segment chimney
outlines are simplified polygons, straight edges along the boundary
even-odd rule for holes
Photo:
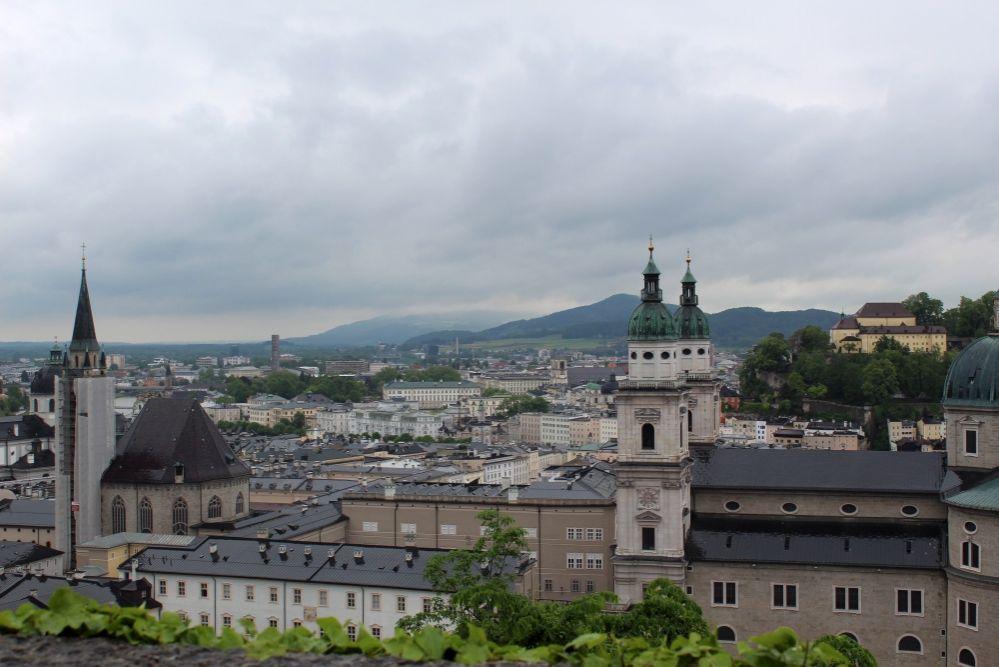
[[[508,501],[511,503],[517,503],[519,500],[519,486],[510,486],[508,493]]]
[[[389,480],[384,487],[384,497],[387,499],[393,499],[396,494],[396,486],[393,480]]]

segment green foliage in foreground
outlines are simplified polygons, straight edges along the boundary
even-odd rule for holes
[[[219,636],[210,627],[191,627],[175,613],[164,612],[158,620],[144,609],[102,605],[63,587],[52,595],[48,610],[25,604],[15,611],[0,611],[0,633],[28,636],[99,637],[121,640],[134,644],[159,644],[178,643],[217,649],[244,649],[250,657],[261,659],[290,653],[359,654],[373,657],[385,655],[416,662],[445,660],[471,665],[500,660],[553,664],[565,662],[584,667],[662,666],[677,667],[846,667],[855,664],[826,641],[802,643],[788,627],[739,643],[737,655],[730,655],[713,637],[694,634],[665,643],[638,637],[621,639],[605,633],[586,633],[562,645],[543,646],[531,649],[490,642],[481,628],[469,625],[466,637],[428,626],[413,634],[402,632],[382,641],[361,628],[353,641],[338,620],[331,618],[319,619],[320,635],[301,627],[282,632],[270,627],[258,633],[250,622],[243,626],[244,634],[225,627]]]

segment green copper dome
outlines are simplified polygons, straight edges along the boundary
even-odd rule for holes
[[[944,406],[995,407],[999,408],[999,334],[994,333],[975,341],[962,351],[951,365],[945,382],[943,400]]]
[[[660,273],[652,258],[653,248],[650,238],[649,255],[649,261],[643,272],[645,280],[641,296],[642,301],[634,310],[629,320],[628,331],[628,339],[640,341],[674,340],[676,335],[673,319],[667,308],[662,302],[662,291],[659,285],[659,279]]]
[[[672,340],[677,338],[673,319],[665,305],[660,302],[643,302],[636,307],[629,320],[628,331],[628,339],[648,341],[661,340]]]

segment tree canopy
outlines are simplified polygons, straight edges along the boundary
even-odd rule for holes
[[[546,413],[550,410],[550,405],[547,400],[541,397],[524,394],[519,394],[507,398],[500,402],[498,409],[499,414],[507,417],[526,412],[539,412]]]

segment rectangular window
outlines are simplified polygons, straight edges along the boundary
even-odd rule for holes
[[[324,589],[318,590],[318,607],[328,607],[328,591]]]
[[[587,580],[586,583],[586,591],[587,593],[591,593],[595,592],[595,588],[594,581],[592,580]]]
[[[209,598],[209,588],[207,583],[200,583],[200,598]]]
[[[642,550],[647,551],[654,551],[656,548],[656,542],[655,527],[642,527],[641,531],[642,541]]]
[[[978,544],[968,541],[964,541],[961,547],[961,563],[962,567],[976,570],[980,570],[980,548]]]
[[[372,593],[371,598],[371,606],[373,611],[381,611],[381,594],[377,593]]]
[[[302,589],[298,588],[293,588],[293,604],[300,605],[302,602]]]
[[[203,627],[209,627],[209,615],[206,613],[200,613],[200,625]]]
[[[222,619],[222,623],[223,627],[230,628],[232,627],[232,617],[228,615],[223,615]]]
[[[440,533],[443,535],[457,535],[456,525],[450,524],[441,524],[440,529]]]
[[[962,599],[958,599],[958,624],[969,629],[978,630],[978,607],[977,603],[968,601]]]
[[[231,584],[225,582],[222,586],[222,595],[223,599],[227,600],[231,599]]]
[[[977,443],[977,430],[965,430],[964,447],[964,454],[970,456],[978,456]]]
[[[346,627],[346,632],[348,637],[351,641],[355,641],[357,637],[357,630],[356,626],[352,624],[348,624]]]
[[[356,593],[352,592],[346,592],[346,607],[351,609],[356,608]]]
[[[396,606],[397,612],[406,612],[406,596],[396,596]]]
[[[433,598],[422,598],[422,612],[428,613],[432,611],[433,607]]]
[[[860,595],[860,587],[834,587],[834,610],[842,612],[860,613],[861,608]]]
[[[379,523],[375,522],[366,521],[362,523],[362,530],[365,532],[378,532],[378,524]]]
[[[268,619],[268,623],[269,627],[273,628],[277,628],[278,626],[278,619],[272,617]]]
[[[537,529],[532,527],[530,528],[525,528],[525,538],[537,538]]]
[[[580,540],[584,539],[584,528],[573,528],[571,527],[566,529],[566,540]]]
[[[587,569],[603,569],[603,555],[599,553],[588,553],[586,556],[586,565]]]
[[[164,579],[159,581],[159,596],[167,596],[167,586],[168,582]]]
[[[549,592],[553,591],[553,580],[551,579],[544,579],[543,586],[544,586],[544,590],[545,592]]]
[[[586,540],[593,541],[598,541],[603,539],[603,528],[586,528]]]
[[[580,581],[577,579],[571,579],[571,593],[580,593]]]
[[[568,553],[566,557],[567,559],[567,569],[582,569],[584,562],[584,558],[582,553]]]
[[[797,584],[772,584],[772,608],[777,609],[789,609],[796,610],[798,607],[797,592]]]
[[[279,599],[278,592],[278,587],[269,587],[269,602],[274,604],[278,603]]]
[[[252,601],[255,599],[254,586],[252,585],[245,585],[245,597],[246,601]]]
[[[896,615],[915,615],[919,616],[923,615],[923,590],[901,589],[896,589]]]
[[[370,629],[371,634],[375,639],[380,639],[381,635],[381,626],[372,626]]]
[[[186,597],[186,581],[177,581],[177,597]]]
[[[401,523],[400,526],[400,530],[403,535],[417,535],[417,527],[415,523]]]
[[[712,584],[712,606],[730,606],[734,607],[738,605],[737,590],[737,582],[732,582],[713,581]]]

